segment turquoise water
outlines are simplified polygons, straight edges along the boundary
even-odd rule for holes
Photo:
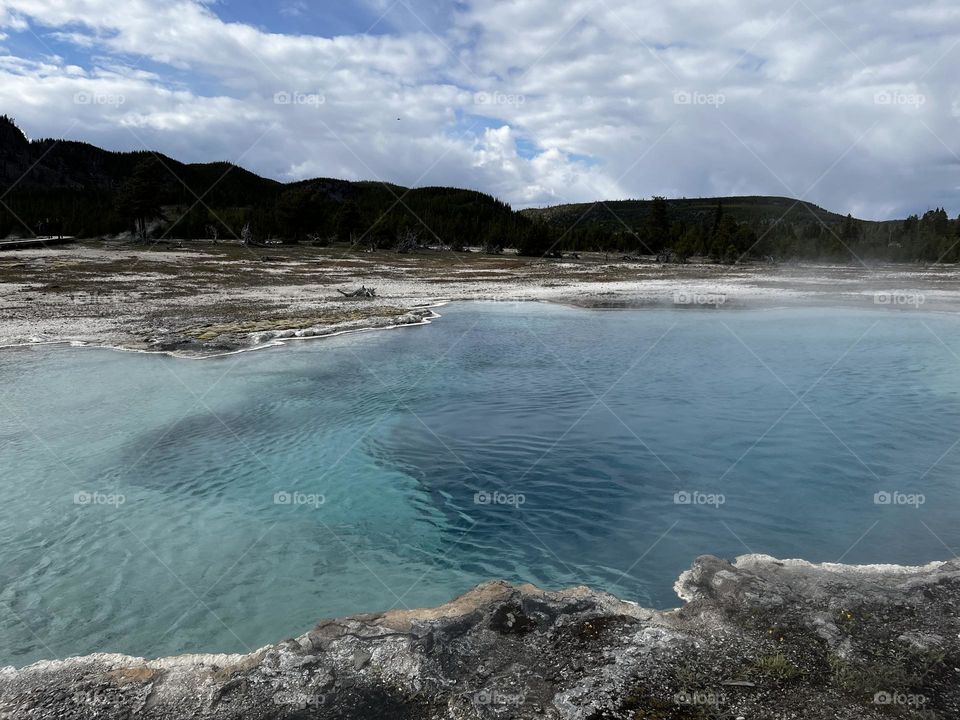
[[[590,311],[543,305],[488,304],[449,305],[432,326],[333,338],[206,361],[53,346],[0,352],[0,665],[104,650],[151,656],[204,651],[245,651],[305,631],[321,617],[441,603],[485,579],[503,578],[555,587],[586,583],[657,608],[678,605],[671,584],[699,553],[730,557],[750,551],[821,561],[918,563],[948,558],[959,545],[960,319],[945,315],[877,310],[686,310]],[[901,493],[889,505],[874,502],[877,492]]]

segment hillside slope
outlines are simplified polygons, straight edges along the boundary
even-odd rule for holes
[[[7,207],[0,206],[0,236],[37,234],[52,218],[69,234],[90,237],[126,231],[129,223],[116,207],[124,186],[141,166],[147,166],[152,198],[164,208],[170,237],[187,238],[208,237],[213,226],[221,237],[237,237],[248,222],[258,236],[302,239],[308,235],[360,240],[370,244],[392,243],[401,231],[411,231],[423,241],[455,245],[482,242],[487,235],[506,236],[527,222],[507,205],[479,191],[449,188],[409,188],[386,183],[321,178],[283,184],[226,162],[187,164],[155,152],[113,152],[82,142],[49,139],[29,141],[13,120],[0,116],[0,191]]]
[[[830,224],[843,222],[844,217],[808,202],[782,197],[758,196],[734,196],[691,199],[667,199],[667,206],[672,220],[689,224],[712,221],[719,205],[738,222],[747,222],[753,224],[763,224],[781,221],[792,223],[797,222],[821,221]],[[569,204],[523,210],[522,213],[531,218],[539,218],[562,224],[571,224],[578,221],[588,225],[598,225],[614,230],[620,230],[624,224],[631,227],[640,227],[650,220],[652,200],[621,200],[590,203]]]

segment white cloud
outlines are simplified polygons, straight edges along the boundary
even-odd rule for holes
[[[284,179],[318,175],[478,187],[519,205],[665,194],[690,196],[741,193],[801,195],[837,211],[882,218],[941,204],[960,212],[955,199],[960,82],[954,71],[960,52],[960,11],[944,0],[904,3],[891,0],[759,4],[742,0],[687,0],[655,5],[619,0],[472,0],[433,12],[431,3],[379,7],[392,34],[332,37],[287,36],[219,19],[213,6],[187,0],[134,0],[121,4],[99,0],[0,0],[0,26],[6,34],[27,30],[89,52],[87,63],[50,56],[0,57],[0,104],[35,136],[62,134],[75,121],[70,136],[122,149],[143,143],[188,160],[234,159],[261,173]],[[124,102],[75,104],[77,92]],[[276,105],[279,92],[305,100]]]
[[[0,28],[8,29],[16,31],[21,31],[28,28],[28,24],[24,18],[11,11],[8,7],[0,6]]]

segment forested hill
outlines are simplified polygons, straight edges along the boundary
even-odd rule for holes
[[[67,234],[86,237],[118,234],[135,228],[142,220],[152,236],[185,239],[217,237],[238,239],[246,226],[254,239],[311,240],[315,242],[356,241],[369,246],[391,245],[401,236],[423,243],[480,244],[514,236],[531,223],[494,198],[475,191],[450,188],[408,188],[377,182],[355,182],[323,178],[287,184],[264,178],[229,163],[186,164],[154,152],[112,152],[81,142],[46,140],[29,141],[9,117],[0,117],[0,238],[10,235],[27,236],[53,226]]]
[[[164,193],[171,196],[186,190],[183,185],[204,189],[223,176],[211,192],[211,202],[252,202],[261,195],[276,195],[282,184],[261,177],[225,162],[188,165],[160,154],[148,152],[111,152],[86,143],[63,140],[43,139],[30,142],[10,119],[4,116],[0,120],[0,187],[7,188],[15,182],[15,190],[102,191],[116,191],[140,163],[151,160],[170,169],[166,178],[158,177]]]
[[[808,202],[800,201],[785,197],[743,196],[667,200],[668,212],[674,221],[690,224],[712,221],[719,204],[737,221],[760,225],[783,221],[791,223],[801,223],[813,220],[831,224],[843,223],[844,217]],[[531,218],[541,218],[560,224],[572,224],[578,221],[615,231],[623,228],[624,224],[631,227],[642,226],[650,221],[654,205],[653,200],[620,200],[597,203],[570,204],[524,210],[524,214]]]
[[[831,212],[809,202],[783,197],[742,196],[730,197],[606,201],[593,203],[563,205],[521,211],[528,219],[564,229],[565,241],[575,247],[600,246],[628,250],[634,242],[646,252],[660,253],[667,250],[674,257],[709,256],[720,261],[753,257],[772,258],[778,260],[797,258],[857,262],[871,260],[944,262],[960,262],[960,219],[951,220],[943,208],[938,208],[901,220],[879,222],[865,221]]]
[[[514,212],[509,205],[478,191],[450,188],[408,188],[377,182],[357,182],[321,178],[286,184],[262,177],[229,163],[186,164],[153,152],[111,152],[79,141],[29,140],[13,121],[5,116],[0,118],[0,237],[33,235],[53,229],[84,238],[133,232],[142,239],[191,239],[217,237],[256,242],[272,239],[319,244],[348,243],[359,247],[412,249],[420,245],[479,246],[492,253],[511,246],[524,255],[539,256],[591,250],[634,255],[657,255],[681,262],[692,256],[709,257],[721,263],[752,259],[820,259],[844,262],[867,260],[960,262],[960,223],[938,208],[902,221],[867,222],[835,214],[812,204],[779,197],[625,200],[560,206]]]

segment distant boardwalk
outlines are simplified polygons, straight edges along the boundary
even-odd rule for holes
[[[65,244],[74,242],[77,238],[66,236],[64,237],[44,237],[4,240],[0,240],[0,251],[5,250],[9,250],[33,248],[40,248],[55,245]]]

